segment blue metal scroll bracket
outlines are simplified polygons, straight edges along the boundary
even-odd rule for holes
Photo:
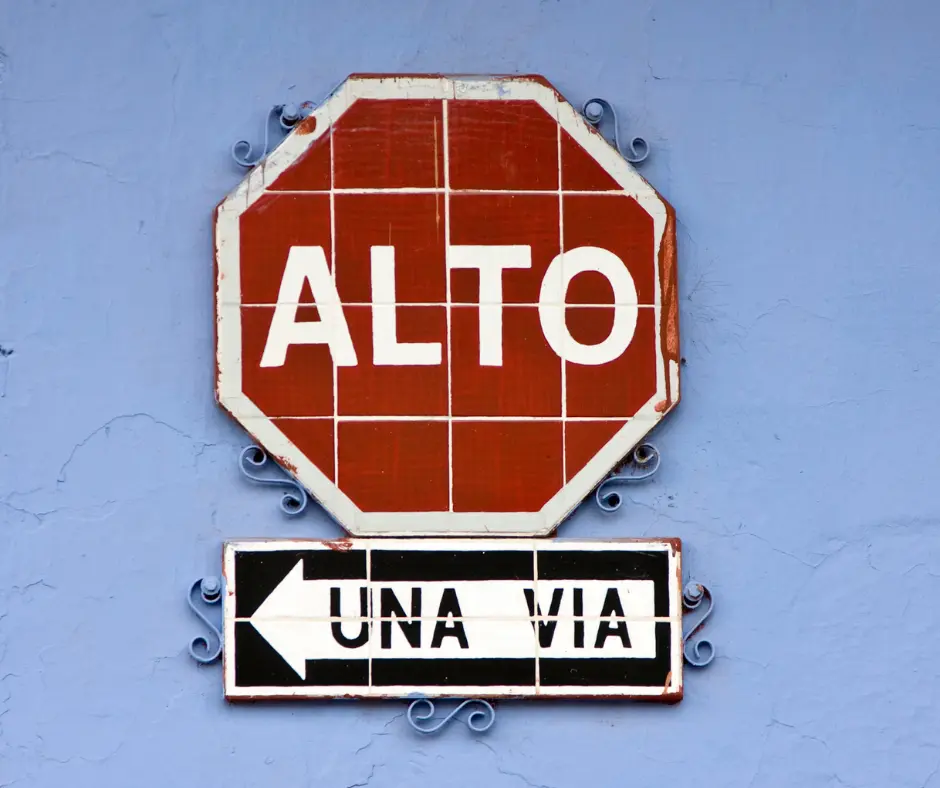
[[[609,102],[601,98],[593,98],[586,101],[582,108],[582,114],[587,122],[598,129],[606,114],[609,113],[613,126],[613,143],[622,157],[632,164],[640,164],[648,158],[650,151],[649,145],[645,139],[638,136],[634,137],[628,142],[626,151],[621,146],[619,135],[619,125],[615,109]]]
[[[245,477],[256,483],[271,486],[277,486],[289,488],[283,493],[279,506],[283,513],[289,516],[295,516],[301,514],[305,509],[309,500],[309,496],[303,486],[298,482],[285,470],[272,461],[263,449],[255,445],[251,445],[242,450],[239,457],[239,469]],[[276,469],[274,476],[269,475],[272,469]]]
[[[696,621],[683,636],[683,654],[686,662],[695,667],[704,667],[711,663],[715,656],[715,647],[711,641],[696,635],[703,627],[713,610],[714,606],[712,594],[708,588],[698,582],[688,582],[683,589],[683,607],[687,612],[684,617],[692,618]],[[697,613],[704,605],[704,610]]]
[[[281,136],[290,131],[301,121],[310,115],[315,108],[315,103],[308,101],[298,104],[282,104],[271,107],[265,122],[263,149],[256,153],[250,142],[246,140],[239,140],[232,145],[231,153],[234,160],[240,167],[251,168],[261,162],[275,146],[271,144],[271,132],[274,127]]]
[[[467,707],[475,707],[463,720],[470,730],[477,733],[483,733],[487,731],[494,725],[496,716],[495,708],[487,701],[480,699],[467,699],[460,701],[456,707],[445,717],[434,719],[435,705],[429,698],[417,697],[409,705],[406,716],[409,723],[414,730],[423,734],[432,734],[438,732],[454,719],[459,719],[458,714]]]
[[[211,638],[204,635],[197,636],[189,642],[189,652],[192,658],[202,664],[210,664],[218,659],[222,654],[223,637],[220,628],[213,624],[196,603],[197,596],[206,605],[216,605],[221,601],[223,593],[223,586],[221,580],[214,576],[208,576],[194,582],[189,589],[187,596],[187,603],[193,612],[211,632]]]
[[[599,508],[606,512],[615,512],[622,506],[623,497],[620,493],[610,490],[610,486],[639,482],[649,479],[658,471],[661,460],[660,452],[654,445],[647,443],[642,443],[634,449],[623,464],[617,468],[605,479],[598,486],[595,493],[595,499]]]

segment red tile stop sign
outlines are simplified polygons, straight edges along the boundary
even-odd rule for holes
[[[352,533],[548,534],[679,400],[674,211],[542,77],[472,78],[353,76],[310,116],[219,207],[217,213],[217,394],[220,404]]]

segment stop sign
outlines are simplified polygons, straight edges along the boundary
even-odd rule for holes
[[[674,211],[542,77],[461,78],[353,75],[250,174],[217,209],[217,396],[220,404],[352,534],[548,534],[677,403],[679,374]]]

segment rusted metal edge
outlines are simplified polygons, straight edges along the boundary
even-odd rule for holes
[[[680,353],[677,260],[676,215],[675,210],[669,202],[659,195],[662,202],[666,209],[666,223],[660,245],[658,264],[662,296],[660,324],[660,338],[663,355],[666,362],[665,377],[667,396],[665,402],[657,404],[657,410],[665,415],[679,403],[680,395],[679,385],[674,386],[669,361],[675,364],[677,385],[681,376],[681,360]]]

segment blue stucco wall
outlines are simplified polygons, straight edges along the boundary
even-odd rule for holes
[[[530,1],[338,2],[142,0],[128,3],[0,0],[0,471],[0,786],[488,786],[492,788],[695,785],[728,788],[938,788],[940,784],[940,615],[940,503],[937,496],[940,354],[940,189],[940,9],[929,0]],[[403,703],[226,706],[218,665],[199,669],[184,650],[199,628],[182,601],[187,583],[218,568],[220,542],[227,536],[336,536],[323,517],[281,518],[273,494],[243,483],[234,464],[245,437],[213,405],[211,211],[243,175],[227,156],[232,141],[258,132],[272,103],[316,98],[353,71],[540,72],[577,103],[594,94],[609,98],[654,148],[644,172],[679,211],[684,401],[656,436],[665,458],[660,474],[611,518],[587,504],[562,528],[561,536],[681,536],[690,574],[712,586],[719,606],[709,629],[721,652],[711,668],[687,675],[686,699],[674,708],[606,703],[501,703],[496,727],[482,738],[457,725],[436,739],[421,738],[406,725]]]

